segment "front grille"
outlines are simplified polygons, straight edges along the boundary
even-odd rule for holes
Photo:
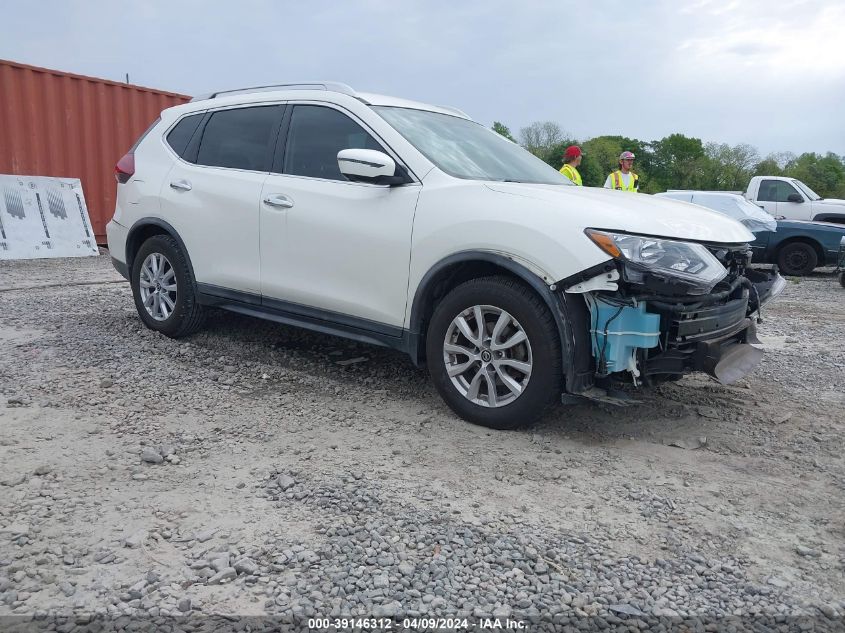
[[[668,342],[679,344],[718,336],[732,329],[745,318],[748,304],[748,300],[745,296],[720,304],[686,310],[669,315],[663,314],[668,326],[665,331],[668,331]]]

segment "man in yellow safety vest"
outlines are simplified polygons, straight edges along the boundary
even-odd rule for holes
[[[568,147],[564,153],[564,163],[560,172],[576,185],[581,186],[582,180],[577,168],[581,164],[583,152],[580,147],[574,145]]]
[[[604,184],[604,188],[633,192],[638,192],[638,175],[632,171],[633,162],[635,157],[633,153],[629,151],[623,151],[620,156],[619,161],[620,168],[612,172],[607,178]]]

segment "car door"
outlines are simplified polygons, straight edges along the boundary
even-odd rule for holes
[[[402,327],[406,305],[413,218],[421,187],[418,183],[392,187],[349,181],[339,171],[337,154],[342,149],[361,148],[391,152],[349,112],[329,104],[292,104],[289,108],[273,171],[265,181],[261,197],[261,289],[264,305],[286,310],[317,309],[316,316],[372,330],[381,330],[384,325]]]
[[[757,203],[769,213],[774,216],[777,216],[778,183],[781,181],[773,180],[762,180],[759,185],[757,197]]]
[[[791,184],[782,180],[763,179],[760,184],[758,199],[764,209],[774,216],[783,216],[790,219],[805,220],[811,219],[812,213],[811,205],[801,193]],[[789,196],[798,197],[801,201],[790,201]]]
[[[198,284],[205,293],[219,294],[232,290],[253,294],[256,303],[260,301],[259,210],[261,189],[269,171],[273,151],[282,117],[283,107],[276,105],[247,107],[241,106],[209,112],[179,159],[175,161],[163,184],[160,195],[162,215],[176,229],[186,246]]]

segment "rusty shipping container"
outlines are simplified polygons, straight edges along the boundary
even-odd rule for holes
[[[0,174],[80,178],[98,243],[105,243],[105,226],[114,213],[116,189],[113,166],[164,109],[188,101],[188,96],[127,84],[0,60]]]

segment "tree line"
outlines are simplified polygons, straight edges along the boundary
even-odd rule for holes
[[[579,169],[584,185],[598,187],[603,185],[608,173],[617,166],[619,154],[624,150],[632,151],[636,156],[634,171],[640,176],[640,192],[655,193],[673,189],[691,189],[744,191],[751,177],[756,175],[793,177],[804,182],[823,198],[845,198],[845,157],[829,152],[824,155],[810,152],[797,155],[790,152],[774,153],[762,158],[757,149],[749,144],[730,145],[710,142],[676,133],[654,141],[646,141],[620,136],[605,135],[583,140],[572,138],[553,121],[533,123],[519,131],[519,139],[514,138],[507,126],[494,121],[492,129],[537,156],[556,169],[562,167],[564,150],[571,145],[579,145],[584,153]]]

